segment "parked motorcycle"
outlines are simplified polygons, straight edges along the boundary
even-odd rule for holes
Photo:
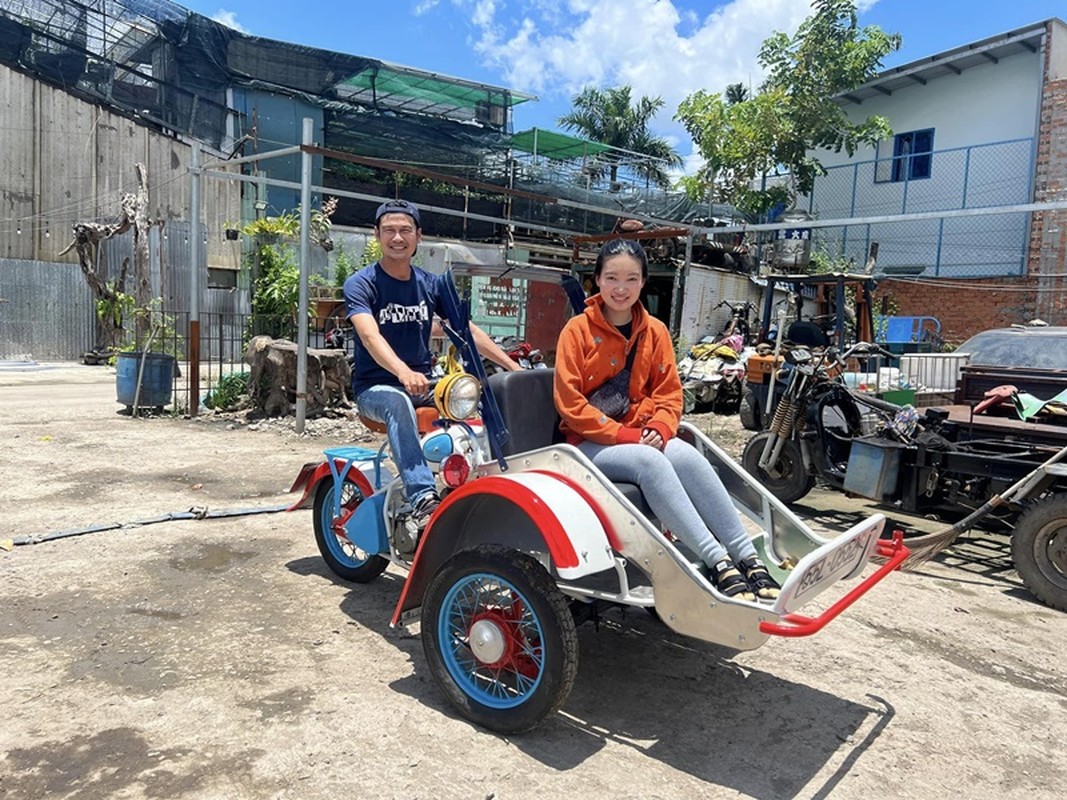
[[[746,469],[759,477],[773,494],[784,502],[794,502],[809,493],[818,476],[837,488],[844,488],[852,444],[857,438],[879,434],[896,441],[909,441],[918,427],[917,413],[909,406],[900,406],[880,399],[870,393],[852,390],[840,377],[848,359],[856,356],[867,358],[882,348],[860,342],[841,355],[831,346],[817,355],[804,347],[794,347],[785,353],[785,365],[778,375],[785,387],[775,407],[767,430],[754,436],[746,446],[742,459]]]
[[[816,356],[803,347],[789,350],[782,373],[785,389],[775,409],[768,430],[751,438],[741,458],[745,469],[778,499],[789,504],[809,493],[817,479],[830,488],[872,499],[912,514],[942,517],[956,522],[936,547],[945,547],[959,531],[978,525],[1011,533],[1013,561],[1025,586],[1043,603],[1067,611],[1067,564],[1064,560],[1064,532],[1067,528],[1067,472],[1060,464],[1067,451],[1014,438],[967,438],[966,427],[948,420],[948,411],[929,407],[921,417],[910,405],[900,406],[846,385],[841,372],[853,355],[867,360],[885,350],[862,342],[839,356],[833,347]]]
[[[543,355],[538,348],[534,348],[529,342],[522,340],[515,336],[508,337],[494,337],[494,341],[499,345],[512,360],[524,369],[540,369],[547,368]],[[487,376],[504,371],[503,368],[488,359],[482,358],[483,367]]]
[[[756,311],[756,304],[750,301],[729,301],[723,300],[716,305],[713,310],[723,307],[730,308],[731,316],[725,325],[720,337],[721,341],[733,336],[740,336],[745,346],[755,343],[753,339],[753,327],[750,318]],[[755,327],[758,329],[758,319]]]

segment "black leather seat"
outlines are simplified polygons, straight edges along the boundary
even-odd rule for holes
[[[553,402],[554,369],[532,369],[512,372],[502,372],[489,376],[488,385],[499,407],[511,437],[502,449],[505,457],[565,441],[559,426],[560,419]]]
[[[560,418],[554,404],[553,395],[554,369],[536,369],[497,373],[488,378],[488,385],[499,407],[511,437],[502,449],[505,457],[563,442],[565,438],[559,428]],[[654,516],[648,507],[640,490],[635,484],[615,482],[615,486],[647,517],[654,520]]]

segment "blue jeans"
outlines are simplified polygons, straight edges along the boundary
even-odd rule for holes
[[[414,503],[428,492],[437,490],[434,477],[424,458],[419,438],[415,410],[410,397],[402,388],[384,385],[368,387],[356,397],[357,412],[370,419],[385,424],[387,437],[392,453],[392,458],[399,471],[409,502]]]
[[[733,562],[758,555],[725,488],[711,464],[692,446],[676,438],[669,440],[663,452],[645,444],[625,444],[603,445],[584,440],[578,447],[612,481],[633,483],[640,487],[648,505],[665,527],[677,536],[709,567],[729,555]]]

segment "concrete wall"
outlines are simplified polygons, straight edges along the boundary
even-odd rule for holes
[[[0,65],[0,117],[4,122],[3,146],[0,150],[0,257],[77,263],[75,254],[58,255],[70,242],[72,224],[82,221],[115,222],[121,217],[121,194],[137,189],[136,162],[144,163],[148,174],[150,219],[154,221],[188,220],[190,182],[187,170],[191,150],[190,145]],[[207,230],[208,262],[213,267],[238,268],[233,247],[227,247],[222,232],[228,221],[240,220],[240,188],[236,181],[204,180],[202,196],[203,220]]]
[[[720,334],[732,315],[729,308],[714,308],[721,301],[735,302],[752,301],[761,309],[762,290],[745,275],[723,270],[693,265],[688,271],[685,284],[679,326],[679,334],[688,346],[698,343],[702,337]]]

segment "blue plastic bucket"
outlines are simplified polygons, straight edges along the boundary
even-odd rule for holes
[[[116,380],[117,402],[133,407],[137,391],[137,380],[141,367],[141,359],[144,355],[144,367],[141,383],[140,396],[136,398],[138,407],[163,407],[172,401],[175,359],[173,355],[158,353],[121,352],[116,355]]]

